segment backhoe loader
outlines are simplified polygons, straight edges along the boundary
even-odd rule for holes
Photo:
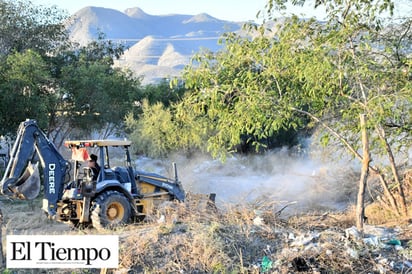
[[[10,159],[7,165],[0,187],[2,194],[18,199],[35,199],[39,194],[43,185],[44,196],[42,208],[50,218],[62,222],[70,223],[76,226],[101,228],[111,228],[137,220],[141,220],[151,213],[162,203],[166,201],[184,201],[185,193],[177,175],[176,165],[174,163],[174,180],[160,175],[136,170],[132,166],[129,149],[132,141],[124,140],[71,140],[65,142],[65,146],[72,154],[72,160],[66,160],[38,126],[36,120],[26,120],[20,124],[15,142],[10,153]],[[90,150],[97,151],[100,170],[97,179],[93,179],[92,170],[86,166],[82,168],[82,163],[88,160]],[[115,167],[111,165],[109,154],[113,147],[122,149],[124,156],[124,165]],[[43,176],[40,176],[40,168]]]

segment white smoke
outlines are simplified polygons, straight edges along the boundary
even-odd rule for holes
[[[357,188],[358,177],[354,175],[352,167],[346,163],[334,163],[332,158],[326,159],[305,153],[294,154],[287,149],[269,151],[264,154],[250,156],[240,155],[235,155],[222,162],[204,155],[193,156],[189,158],[179,155],[175,155],[163,161],[146,158],[140,158],[137,163],[139,169],[164,175],[173,179],[172,162],[176,162],[178,170],[178,175],[184,187],[186,192],[206,194],[216,193],[216,203],[219,205],[252,203],[257,200],[264,199],[272,203],[277,203],[281,209],[283,205],[293,202],[297,203],[290,209],[299,212],[321,209],[334,210],[342,210],[355,201],[353,195]]]

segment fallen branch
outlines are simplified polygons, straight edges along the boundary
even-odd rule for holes
[[[292,201],[294,202],[290,202],[284,206],[278,211],[274,214],[277,216],[281,216],[280,215],[284,209],[285,209],[290,205],[295,204],[298,202],[296,201]]]

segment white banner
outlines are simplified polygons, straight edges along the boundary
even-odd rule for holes
[[[50,268],[117,268],[119,259],[119,237],[116,235],[7,235],[7,242],[6,250],[7,262],[6,268],[41,268],[45,269]]]

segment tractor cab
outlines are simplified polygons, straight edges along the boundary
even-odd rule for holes
[[[100,184],[106,185],[111,183],[116,184],[120,183],[132,196],[138,195],[138,190],[134,179],[135,175],[132,167],[129,148],[131,144],[131,141],[125,140],[73,140],[65,142],[65,146],[72,150],[72,160],[75,162],[74,167],[74,180],[76,181],[89,180],[90,181],[94,179],[98,189]],[[93,153],[97,154],[97,163],[100,168],[98,174],[93,174],[94,172],[90,167],[84,166],[81,171],[80,168],[83,163],[91,160]],[[111,159],[111,153],[115,153],[119,154],[119,152],[123,154],[123,163],[117,166],[112,166]]]

